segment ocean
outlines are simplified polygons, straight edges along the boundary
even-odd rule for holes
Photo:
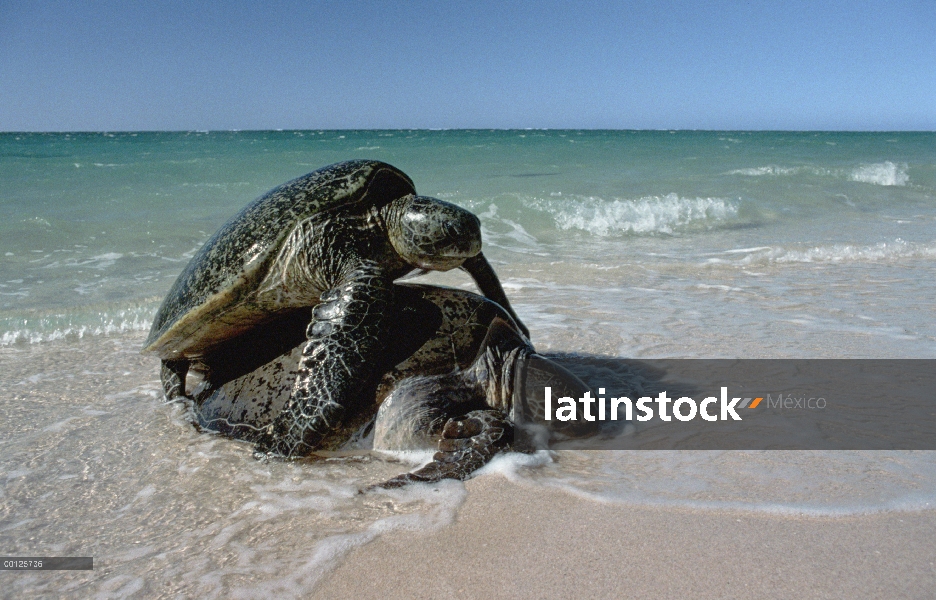
[[[244,444],[194,431],[180,407],[162,402],[156,359],[138,355],[157,306],[185,264],[214,231],[252,199],[282,182],[343,159],[370,158],[390,162],[412,177],[418,192],[467,207],[481,218],[485,251],[539,352],[621,358],[936,358],[936,133],[752,132],[498,130],[68,133],[0,133],[0,456],[0,545],[8,555],[95,556],[95,571],[45,579],[41,574],[17,576],[9,593],[28,589],[84,597],[96,594],[303,595],[352,548],[400,530],[433,530],[452,523],[467,492],[460,481],[359,496],[357,490],[427,459],[426,454],[364,455],[313,462],[260,463]],[[564,451],[499,457],[477,477],[506,477],[516,485],[554,487],[589,500],[621,506],[668,506],[826,516],[926,510],[936,505],[936,454],[924,451],[824,452]],[[422,276],[417,281],[473,289],[467,274],[454,272]]]

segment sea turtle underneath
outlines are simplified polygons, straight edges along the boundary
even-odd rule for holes
[[[375,359],[361,395],[349,409],[345,422],[320,441],[316,450],[335,450],[373,425],[374,449],[397,450],[439,445],[434,461],[413,473],[404,474],[383,485],[396,486],[412,481],[437,481],[444,478],[463,479],[513,441],[513,424],[542,422],[543,386],[551,385],[554,395],[578,398],[588,389],[579,379],[558,364],[537,354],[510,315],[500,306],[474,293],[442,287],[397,284],[389,316],[388,338],[393,340],[386,352]],[[303,357],[303,321],[289,318],[270,324],[264,334],[223,347],[192,365],[193,373],[203,378],[193,392],[195,418],[201,427],[247,441],[261,440],[288,402]],[[565,435],[593,434],[597,426],[584,422],[555,423]],[[254,349],[248,355],[240,345]]]
[[[157,312],[143,352],[156,353],[163,361],[162,378],[167,397],[186,396],[185,381],[189,365],[235,339],[264,331],[268,322],[294,317],[306,322],[305,343],[288,401],[268,433],[256,441],[262,450],[286,456],[306,454],[341,421],[350,399],[356,397],[372,364],[387,348],[386,313],[392,302],[394,280],[417,269],[444,270],[460,267],[471,275],[484,295],[501,305],[516,319],[497,277],[481,252],[480,220],[471,212],[440,200],[416,195],[412,180],[399,170],[379,161],[353,160],[328,166],[281,185],[246,206],[206,242],[177,279]]]

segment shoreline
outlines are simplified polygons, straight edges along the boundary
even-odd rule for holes
[[[584,500],[563,492],[515,484],[502,477],[489,475],[466,481],[467,497],[450,526],[429,533],[401,531],[351,550],[334,570],[322,577],[312,597],[387,597],[391,598],[490,597],[544,598],[549,597],[744,598],[791,597],[847,598],[928,597],[936,587],[935,512],[893,512],[841,517],[792,516],[750,512],[697,510],[675,507],[627,507]]]

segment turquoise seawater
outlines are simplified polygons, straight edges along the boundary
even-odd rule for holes
[[[249,201],[275,185],[325,165],[350,158],[375,158],[397,165],[414,179],[418,191],[471,208],[482,218],[486,249],[537,341],[549,346],[592,329],[599,348],[619,356],[744,355],[741,350],[772,346],[786,356],[935,356],[936,328],[932,323],[936,256],[936,133],[898,133],[559,131],[325,131],[0,134],[0,345],[148,329],[153,312],[178,272],[207,237]],[[666,339],[704,337],[709,343],[682,351]],[[812,331],[848,348],[825,347]],[[466,286],[467,279],[449,276],[444,282]],[[563,313],[571,302],[581,310]]]

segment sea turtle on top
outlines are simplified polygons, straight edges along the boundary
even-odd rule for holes
[[[542,419],[544,386],[551,386],[555,396],[581,397],[587,388],[580,380],[557,363],[537,354],[512,317],[499,305],[473,293],[449,288],[395,283],[392,303],[388,310],[388,349],[373,360],[359,396],[348,408],[347,419],[319,441],[315,450],[334,450],[373,428],[373,448],[381,450],[419,449],[438,444],[439,451],[432,462],[413,473],[404,474],[383,484],[390,487],[413,481],[437,481],[444,478],[463,479],[513,442],[514,424],[545,423]],[[192,371],[203,379],[193,390],[194,415],[200,427],[254,443],[262,438],[289,401],[303,357],[304,325],[300,318],[286,317],[270,324],[263,330],[219,347],[192,364]],[[598,431],[595,423],[552,421],[554,435],[588,435]]]
[[[460,267],[470,274],[484,294],[515,317],[497,277],[481,252],[480,220],[473,213],[444,201],[416,195],[411,178],[389,164],[368,160],[355,160],[333,164],[281,185],[247,205],[207,241],[176,280],[156,314],[142,352],[155,353],[163,360],[162,378],[167,397],[186,396],[185,381],[190,363],[238,337],[264,331],[265,323],[299,314],[307,325],[301,359],[286,406],[257,443],[260,450],[286,456],[307,454],[342,419],[347,405],[359,391],[371,364],[387,347],[385,315],[392,301],[394,280],[417,269],[444,270]]]

